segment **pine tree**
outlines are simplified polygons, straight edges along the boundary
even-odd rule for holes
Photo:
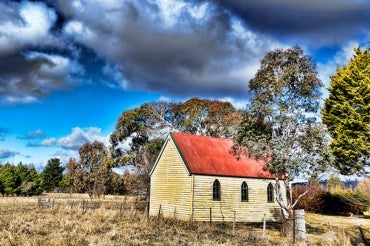
[[[47,164],[44,170],[41,175],[42,181],[42,186],[43,190],[48,191],[49,191],[57,187],[59,187],[59,182],[62,180],[63,176],[64,167],[62,165],[60,159],[56,158],[51,158],[53,159],[48,160]]]
[[[331,147],[333,154],[336,158],[335,166],[344,174],[352,174],[363,170],[364,166],[370,165],[370,45],[365,51],[361,51],[360,48],[355,49],[355,55],[349,62],[341,68],[337,68],[336,73],[331,76],[331,82],[329,88],[329,96],[325,101],[322,116],[323,121],[327,126],[332,138]]]

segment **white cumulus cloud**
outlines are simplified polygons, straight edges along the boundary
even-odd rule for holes
[[[27,145],[30,147],[58,147],[69,150],[78,150],[83,144],[87,143],[91,143],[97,141],[104,143],[107,147],[109,144],[109,136],[101,136],[101,128],[95,127],[82,128],[78,127],[74,127],[69,135],[59,138],[51,138],[45,139],[39,142],[31,142]]]

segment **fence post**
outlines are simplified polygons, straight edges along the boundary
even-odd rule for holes
[[[160,203],[159,207],[157,219],[157,223],[159,221],[161,213],[161,205]]]
[[[298,209],[300,210],[295,210],[295,221],[296,219],[295,227],[297,240],[301,242],[305,242],[306,240],[306,233],[305,218],[305,214],[303,209]]]
[[[295,244],[296,240],[296,217],[295,210],[293,210],[293,219],[292,217],[293,223],[293,229],[292,227],[293,231],[293,244]]]
[[[263,221],[263,235],[261,236],[265,237],[266,233],[266,214],[264,214]]]
[[[123,207],[123,203],[121,203],[120,206],[120,216],[122,216]]]
[[[143,220],[145,220],[147,218],[148,206],[146,206],[144,212],[143,216]]]
[[[175,205],[174,210],[173,218],[176,219],[176,207]]]
[[[210,215],[210,226],[212,223],[212,207],[210,207],[210,211],[209,209],[210,213],[209,217]]]
[[[232,231],[233,235],[235,235],[235,225],[236,215],[236,211],[233,211],[233,233]]]

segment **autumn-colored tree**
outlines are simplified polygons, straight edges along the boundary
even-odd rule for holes
[[[356,48],[354,57],[349,62],[341,68],[337,68],[336,74],[332,75],[329,89],[329,97],[325,100],[325,104],[322,113],[322,118],[332,136],[331,147],[333,153],[336,158],[335,165],[343,174],[350,174],[364,171],[364,166],[370,166],[370,46],[364,52],[360,48]]]
[[[367,196],[367,197],[370,202],[370,178],[366,178],[366,179],[361,180],[356,187],[356,191],[360,192],[366,196]]]
[[[82,175],[82,182],[84,188],[91,198],[96,198],[101,196],[105,194],[110,181],[112,172],[110,159],[108,157],[108,152],[106,148],[103,143],[96,141],[92,143],[85,143],[79,150],[80,159],[78,167],[80,171],[79,175]]]
[[[237,124],[240,120],[240,112],[236,110],[232,104],[228,102],[224,102],[220,101],[194,98],[182,103],[174,104],[173,109],[174,118],[176,123],[175,126],[178,131],[195,134],[215,137],[230,138],[234,136]]]
[[[110,135],[111,147],[111,154],[115,165],[119,166],[124,165],[131,165],[135,167],[138,175],[137,176],[141,181],[145,181],[147,185],[139,185],[141,190],[134,193],[147,193],[149,182],[149,178],[148,173],[156,158],[159,152],[164,139],[170,131],[177,131],[219,137],[232,137],[235,132],[236,126],[240,119],[240,113],[230,103],[210,100],[205,100],[194,98],[182,103],[161,102],[151,103],[146,103],[137,108],[123,112],[117,122],[115,131]]]
[[[83,170],[79,170],[79,164],[77,160],[71,157],[66,165],[67,172],[64,174],[62,179],[60,183],[61,188],[70,193],[83,193],[86,191],[84,186],[83,183]]]
[[[244,117],[244,121],[241,125],[235,140],[237,150],[247,147],[247,155],[262,160],[266,163],[266,167],[276,178],[275,192],[277,201],[282,209],[283,217],[288,225],[293,217],[293,210],[301,196],[295,201],[291,198],[290,185],[293,178],[299,175],[309,178],[316,175],[320,170],[325,169],[326,164],[330,159],[328,153],[326,133],[325,128],[318,122],[318,113],[322,84],[317,75],[315,64],[310,57],[304,54],[302,48],[294,47],[285,50],[279,49],[268,52],[262,60],[261,65],[254,78],[249,81],[249,87],[251,95],[249,111]],[[282,179],[287,192],[283,194],[277,179]]]

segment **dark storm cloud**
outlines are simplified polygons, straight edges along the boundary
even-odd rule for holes
[[[354,1],[342,0],[314,0],[308,1],[286,0],[251,0],[247,1],[241,0],[214,0],[219,6],[230,10],[244,20],[246,24],[254,30],[274,34],[280,38],[291,38],[296,40],[305,41],[311,45],[319,44],[322,45],[336,44],[356,38],[356,36],[361,35],[369,37],[370,19],[370,1],[366,0],[358,0]]]
[[[335,44],[337,48],[344,43],[359,36],[368,41],[370,16],[370,2],[366,0],[329,0],[325,1],[267,0],[215,0],[203,1],[169,0],[107,0],[103,1],[85,0],[45,0],[43,1],[0,1],[0,103],[26,103],[33,102],[45,97],[58,90],[71,88],[83,83],[96,83],[103,82],[108,86],[159,92],[170,97],[174,95],[187,97],[192,96],[227,97],[246,98],[248,80],[253,77],[259,66],[259,60],[269,51],[276,48],[284,48],[297,44],[309,47],[325,47]]]
[[[77,73],[79,68],[77,63],[73,68],[69,59],[69,58],[35,52],[31,52],[27,54],[16,53],[4,56],[0,56],[0,103],[8,103],[31,102],[49,95],[53,91],[71,87],[73,83],[69,77]]]
[[[110,71],[119,74],[111,77],[120,78],[117,82],[126,88],[132,88],[186,96],[192,95],[225,96],[234,96],[239,97],[246,94],[248,80],[253,74],[256,63],[266,51],[277,46],[278,43],[263,36],[258,36],[245,29],[228,13],[214,5],[207,3],[193,3],[178,1],[116,1],[112,3],[92,3],[88,1],[60,1],[60,8],[64,15],[71,20],[66,25],[64,31],[66,35],[80,43],[94,50],[99,56],[103,57],[110,63],[116,64],[113,69],[105,69],[105,72]]]
[[[0,104],[17,103],[26,103],[33,102],[48,95],[56,90],[69,88],[80,81],[76,76],[82,74],[83,70],[72,56],[61,55],[63,50],[71,51],[72,48],[61,38],[53,35],[49,32],[53,26],[56,20],[56,15],[54,10],[39,2],[27,2],[29,1],[17,2],[8,1],[0,3]]]

